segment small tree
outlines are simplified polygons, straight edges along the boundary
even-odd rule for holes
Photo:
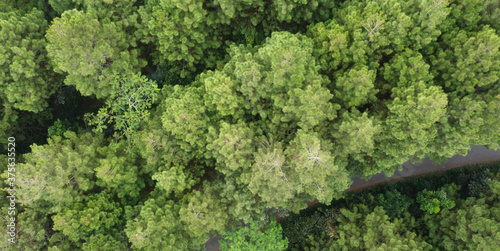
[[[257,221],[251,220],[249,226],[246,226],[234,232],[228,232],[226,236],[219,241],[222,251],[231,250],[239,251],[248,250],[262,250],[269,251],[286,250],[288,247],[288,242],[287,238],[283,239],[281,225],[278,224],[275,219],[272,219],[270,223],[266,227],[260,228]]]
[[[404,213],[408,211],[408,209],[413,202],[412,199],[402,194],[397,190],[394,189],[393,191],[386,191],[384,197],[384,194],[377,194],[377,200],[380,206],[382,206],[386,212],[386,213],[391,219],[398,218],[402,217]]]
[[[112,91],[110,95],[106,100],[104,107],[100,109],[97,115],[87,117],[89,125],[96,125],[96,131],[101,132],[109,125],[114,125],[115,137],[119,137],[126,136],[127,138],[141,127],[142,121],[149,117],[149,110],[157,98],[159,91],[156,83],[147,79],[146,77],[139,75],[134,75],[130,77],[125,77],[118,75],[113,75],[111,82],[113,84],[109,87]]]
[[[455,207],[455,202],[449,199],[445,191],[444,190],[436,191],[429,191],[425,189],[418,195],[417,200],[420,204],[420,209],[430,214],[438,213],[441,207],[448,209]]]

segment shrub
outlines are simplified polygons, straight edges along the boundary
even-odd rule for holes
[[[377,194],[377,200],[380,206],[382,206],[386,212],[386,213],[391,219],[398,218],[402,216],[404,212],[408,211],[408,209],[413,202],[412,199],[400,193],[398,190],[395,189],[391,191],[386,191],[384,197],[384,194]]]
[[[425,212],[429,214],[434,214],[440,211],[441,207],[449,209],[453,208],[455,206],[455,202],[449,199],[445,191],[444,190],[434,191],[429,191],[425,189],[418,195],[417,200],[420,204],[420,209]]]
[[[283,239],[281,226],[273,219],[268,225],[260,229],[257,221],[251,220],[249,226],[245,226],[234,232],[232,231],[228,232],[224,238],[220,240],[220,246],[222,251],[231,250],[240,251],[252,250],[273,251],[286,250],[288,246],[288,242],[287,238]]]

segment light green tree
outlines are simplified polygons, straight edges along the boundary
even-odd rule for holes
[[[374,87],[374,83],[376,75],[376,71],[369,70],[367,66],[357,65],[350,69],[344,74],[335,80],[334,86],[336,99],[338,99],[340,104],[347,109],[354,107],[365,105],[365,104],[375,102],[377,99],[376,95],[378,91]]]
[[[110,94],[105,101],[105,106],[100,109],[98,113],[87,118],[90,125],[95,125],[98,133],[111,126],[115,131],[114,137],[118,138],[125,137],[130,138],[131,134],[139,130],[144,121],[149,118],[150,113],[149,111],[154,103],[158,102],[159,89],[154,81],[148,80],[146,77],[136,74],[129,77],[117,75],[110,77]]]
[[[113,201],[113,194],[105,192],[101,192],[88,196],[81,201],[75,202],[67,206],[63,210],[52,217],[54,224],[53,229],[62,232],[70,240],[80,246],[82,245],[82,241],[86,241],[90,240],[91,236],[102,235],[121,235],[120,231],[124,224],[123,215],[123,210],[118,203]]]
[[[95,12],[86,12],[74,10],[63,12],[61,17],[55,19],[46,34],[48,41],[47,49],[49,56],[55,65],[55,72],[67,73],[65,84],[74,86],[85,96],[94,95],[98,98],[106,98],[112,93],[111,84],[112,76],[116,73],[128,76],[145,66],[145,61],[138,58],[138,50],[134,49],[136,42],[125,32],[121,26],[105,18],[100,20]]]
[[[165,130],[183,142],[182,147],[185,151],[194,152],[198,154],[204,154],[207,141],[207,135],[210,122],[210,118],[206,112],[206,108],[203,101],[203,90],[198,87],[187,87],[175,86],[173,91],[161,106],[164,111],[162,118],[162,123]]]
[[[499,79],[500,65],[500,53],[498,48],[500,48],[500,38],[493,29],[486,26],[479,31],[472,33],[456,29],[443,35],[443,42],[442,47],[437,49],[434,54],[429,56],[434,76],[439,79],[442,86],[452,92],[456,92],[456,95],[460,96],[473,93],[480,88],[487,88],[496,84]]]
[[[377,146],[375,140],[378,135],[382,133],[382,127],[377,119],[370,116],[369,117],[367,112],[362,113],[355,109],[353,109],[349,112],[344,112],[337,123],[333,125],[334,130],[331,131],[334,141],[333,150],[338,157],[336,159],[336,163],[341,166],[351,164],[356,161],[364,164],[365,169],[373,168],[367,161],[366,156],[372,156]]]
[[[235,1],[221,0],[206,2],[201,0],[181,1],[153,0],[147,2],[139,11],[145,27],[140,30],[143,42],[148,43],[153,42],[159,52],[155,57],[158,62],[168,61],[172,65],[184,76],[198,68],[205,67],[213,68],[221,66],[224,56],[222,51],[228,38],[252,45],[263,39],[257,37],[269,36],[272,31],[290,29],[289,22],[306,25],[315,20],[324,20],[330,16],[330,12],[325,7],[333,7],[334,2],[323,0],[279,1],[268,2],[261,0],[239,0]]]
[[[179,211],[180,219],[185,225],[189,235],[195,238],[203,238],[207,239],[210,238],[210,234],[221,234],[225,231],[228,220],[228,216],[226,207],[216,195],[209,185],[204,183],[204,192],[194,191],[185,197],[187,197],[187,205],[183,205]]]
[[[135,209],[130,211],[125,231],[130,243],[132,249],[146,250],[195,250],[200,249],[202,245],[206,240],[205,238],[194,238],[189,235],[185,224],[180,219],[179,211],[181,206],[179,203],[163,198],[156,193],[157,196],[149,198],[144,204],[139,206]]]
[[[109,145],[97,148],[98,153],[103,157],[99,159],[99,164],[94,167],[95,175],[98,179],[95,183],[100,186],[113,189],[116,193],[118,197],[122,198],[126,196],[133,198],[137,198],[141,189],[145,186],[143,178],[141,176],[140,168],[135,164],[137,157],[128,147],[128,144],[124,141],[117,142],[119,143],[111,142]]]
[[[398,87],[392,89],[394,99],[387,104],[388,114],[384,122],[382,130],[389,132],[379,135],[378,139],[380,144],[377,150],[380,151],[376,158],[377,164],[381,167],[391,167],[402,163],[413,157],[417,159],[425,157],[427,147],[437,135],[437,127],[436,123],[444,116],[448,102],[446,94],[444,94],[441,88],[436,86],[426,86],[422,80],[408,87]]]
[[[59,211],[78,197],[84,192],[95,188],[94,167],[99,166],[97,148],[103,144],[103,140],[102,136],[88,133],[78,135],[71,131],[65,133],[66,140],[58,137],[47,139],[48,143],[45,145],[32,145],[32,152],[25,155],[25,163],[19,164],[17,171],[19,175],[17,182],[20,191],[17,195],[18,201],[23,205],[28,206],[39,200],[44,200],[52,203],[54,211]]]
[[[248,226],[241,227],[238,231],[229,231],[224,238],[219,241],[221,244],[221,250],[225,251],[228,250],[235,250],[239,251],[248,250],[286,250],[288,246],[288,242],[286,237],[283,239],[281,226],[274,219],[262,228],[259,227],[258,221],[251,220]]]
[[[233,125],[223,122],[220,124],[220,131],[218,136],[207,145],[207,149],[213,151],[213,155],[216,160],[220,164],[218,170],[224,174],[228,174],[237,170],[241,170],[245,171],[250,167],[252,162],[254,149],[255,149],[253,141],[254,135],[253,130],[241,122]]]
[[[359,250],[363,249],[380,250],[431,250],[432,246],[425,241],[409,228],[401,218],[392,220],[386,214],[383,208],[379,206],[372,211],[368,209],[365,205],[357,205],[351,210],[345,209],[341,209],[341,214],[338,220],[339,224],[336,230],[337,236],[331,243],[331,248],[335,250]],[[412,217],[406,214],[405,217]]]
[[[333,198],[339,198],[343,190],[347,189],[351,182],[345,169],[336,165],[334,161],[335,157],[331,151],[331,144],[325,141],[320,139],[318,134],[299,130],[295,137],[285,151],[287,158],[290,162],[291,169],[296,173],[295,188],[298,193],[305,193],[313,196],[318,199],[321,203],[329,204]]]

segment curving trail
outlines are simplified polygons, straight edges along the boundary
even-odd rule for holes
[[[496,150],[490,150],[483,146],[471,146],[471,149],[466,156],[456,155],[450,158],[446,161],[439,164],[434,164],[430,159],[425,158],[419,163],[404,162],[402,171],[396,171],[393,176],[387,177],[383,172],[372,176],[368,181],[357,177],[352,178],[353,182],[349,188],[343,192],[350,192],[357,191],[383,183],[389,183],[396,182],[401,179],[414,176],[419,176],[434,172],[443,171],[462,166],[496,161],[500,161],[500,149]],[[212,237],[205,243],[206,251],[216,251],[220,250],[218,241],[221,237]],[[317,200],[307,204],[311,205],[317,204]]]
[[[490,162],[500,160],[500,149],[496,150],[490,150],[483,146],[471,146],[471,149],[466,156],[456,155],[441,163],[435,165],[429,158],[425,158],[419,163],[415,163],[407,162],[403,163],[403,171],[396,171],[393,176],[387,177],[383,172],[372,176],[368,181],[357,177],[352,178],[353,182],[349,189],[345,190],[345,192],[350,192],[357,191],[382,183],[392,183],[404,178],[415,176],[419,176],[434,172],[443,171],[462,166]]]

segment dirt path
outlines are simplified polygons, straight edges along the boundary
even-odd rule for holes
[[[403,164],[403,171],[396,171],[392,177],[387,177],[383,172],[372,176],[370,180],[366,180],[356,177],[353,178],[353,182],[349,189],[345,190],[345,192],[349,192],[361,190],[381,183],[387,183],[395,182],[401,179],[413,176],[419,176],[434,172],[447,170],[458,167],[467,165],[483,163],[500,160],[500,150],[490,150],[483,146],[471,146],[471,149],[466,156],[456,155],[446,161],[436,165],[428,158],[423,159],[422,162],[413,164],[408,161]]]
[[[413,176],[418,176],[434,172],[447,170],[458,167],[474,164],[483,163],[500,160],[500,150],[490,150],[482,146],[471,146],[471,149],[466,156],[456,155],[450,158],[446,161],[436,165],[428,158],[423,159],[422,162],[413,164],[409,162],[404,162],[402,171],[396,171],[392,177],[387,177],[383,172],[372,176],[370,180],[366,180],[356,177],[353,178],[353,182],[349,189],[348,189],[343,192],[349,192],[358,191],[382,183],[386,183],[396,182],[401,179]],[[216,251],[220,250],[218,241],[221,237],[212,237],[205,243],[206,251]],[[316,204],[316,201],[308,204],[312,205]]]

